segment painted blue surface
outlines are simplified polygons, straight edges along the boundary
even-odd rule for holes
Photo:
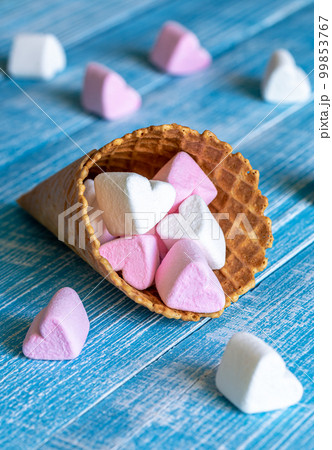
[[[53,31],[64,44],[68,57],[68,69],[49,83],[18,81],[19,85],[61,126],[85,152],[137,128],[152,124],[177,122],[199,130],[209,129],[241,151],[260,172],[260,189],[270,199],[267,213],[273,222],[274,246],[268,252],[269,266],[256,277],[257,285],[216,320],[205,319],[197,323],[171,321],[138,306],[104,280],[82,261],[15,204],[18,196],[81,155],[83,151],[72,142],[8,79],[0,77],[0,175],[1,251],[0,306],[0,448],[86,449],[91,448],[313,448],[313,103],[280,106],[274,110],[260,99],[259,82],[271,51],[279,47],[288,48],[307,73],[313,68],[313,8],[311,0],[204,1],[191,0],[100,2],[58,0],[46,3],[8,0],[0,3],[0,67],[4,68],[12,37],[20,31]],[[241,330],[253,332],[278,349],[289,367],[305,386],[301,403],[284,411],[250,416],[240,413],[217,392],[214,385],[215,370],[230,335]],[[65,285],[73,286],[84,300],[91,324],[91,330],[83,353],[75,361],[59,362],[29,361],[21,353],[22,340],[33,317],[46,305],[54,291]],[[118,122],[108,123],[84,112],[80,109],[79,96],[85,65],[91,60],[102,62],[120,72],[143,96],[143,108],[136,114]],[[162,23],[170,19],[178,20],[195,31],[214,57],[214,63],[206,72],[184,79],[170,77],[155,70],[148,62],[146,56]]]

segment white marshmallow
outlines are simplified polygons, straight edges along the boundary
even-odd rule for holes
[[[222,230],[210,211],[203,199],[197,195],[192,195],[182,202],[179,208],[179,213],[171,214],[167,215],[156,227],[157,232],[169,250],[179,239],[190,239],[195,240],[200,247],[209,265],[213,269],[219,269],[223,267],[225,263],[226,251],[226,245],[224,236]]]
[[[56,73],[64,70],[66,63],[66,56],[63,47],[57,38],[51,34],[43,34],[21,33],[14,38],[9,58],[8,69],[9,73],[14,77],[33,79],[41,79],[48,80],[54,77]]]
[[[263,78],[261,87],[262,97],[267,101],[273,103],[280,103],[278,102],[288,103],[305,102],[311,97],[311,88],[309,80],[305,73],[301,68],[297,67],[294,58],[287,50],[279,49],[273,53],[268,64],[266,71]]]
[[[98,205],[96,198],[95,192],[94,181],[88,178],[84,183],[85,188],[84,195],[87,201],[90,208],[88,208],[88,214],[90,221],[90,223],[93,228],[95,232],[95,235],[101,244],[108,242],[114,239],[114,238],[108,231],[104,222],[102,218],[103,215]]]
[[[116,172],[99,174],[95,179],[96,198],[99,206],[104,212],[103,218],[110,233],[117,236],[144,234],[150,230],[164,217],[174,204],[176,193],[174,188],[170,183],[152,180],[152,182],[145,177],[135,173]]]
[[[216,386],[224,396],[245,413],[259,413],[288,407],[296,403],[301,399],[303,392],[303,387],[296,377],[287,369],[284,361],[276,351],[262,340],[251,334],[244,332],[233,334],[226,347],[216,375]]]

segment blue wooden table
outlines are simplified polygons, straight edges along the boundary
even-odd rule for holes
[[[18,81],[25,94],[5,76],[0,78],[1,265],[0,334],[0,447],[8,449],[191,448],[307,449],[313,447],[313,104],[281,105],[274,109],[260,99],[259,84],[271,51],[281,47],[289,49],[307,73],[313,69],[313,5],[311,0],[258,0],[247,2],[239,0],[175,0],[69,1],[7,0],[0,3],[0,66],[6,71],[6,60],[13,36],[20,31],[53,32],[62,41],[68,57],[68,69],[50,82]],[[79,146],[87,152],[142,126],[176,122],[201,131],[208,129],[243,153],[261,174],[260,187],[269,200],[267,215],[273,220],[274,246],[267,253],[270,265],[256,277],[256,287],[234,304],[218,319],[190,323],[168,320],[135,304],[101,277],[14,203],[18,196],[83,154]],[[256,415],[243,415],[217,392],[214,382],[215,372],[226,344],[232,334],[242,330],[252,332],[276,348],[305,387],[301,403],[286,410]],[[77,360],[62,362],[34,361],[26,359],[21,353],[22,341],[33,318],[47,303],[55,291],[62,286],[72,286],[83,299],[92,326],[86,345]],[[143,95],[143,107],[137,114],[114,123],[108,123],[82,111],[79,100],[85,66],[91,60],[106,64],[120,74]],[[186,78],[173,78],[154,69],[147,60],[147,55],[162,24],[169,19],[177,20],[198,34],[202,44],[213,54],[214,64],[205,72]]]

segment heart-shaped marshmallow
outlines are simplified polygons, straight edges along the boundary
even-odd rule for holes
[[[214,185],[204,172],[189,154],[183,152],[179,152],[161,168],[153,178],[155,180],[164,181],[173,185],[176,191],[176,199],[170,213],[177,211],[178,208],[181,202],[191,195],[199,195],[204,200],[207,205],[217,196],[217,190]]]
[[[141,97],[137,91],[128,85],[120,75],[104,66],[96,63],[90,63],[87,67],[85,75],[82,96],[82,105],[87,111],[92,112],[108,120],[116,120],[133,112],[140,108],[141,104]]]
[[[219,281],[207,263],[205,258],[201,251],[200,247],[194,242],[189,240],[182,240],[174,244],[161,263],[156,273],[156,286],[159,294],[164,303],[170,308],[200,313],[210,313],[222,310],[225,304],[225,296]]]
[[[246,413],[259,413],[288,407],[296,403],[301,399],[303,392],[303,387],[294,375],[287,369],[284,361],[274,349],[257,337],[248,333],[242,332],[234,334],[227,345],[216,375],[216,385],[222,394],[242,411]]]
[[[34,359],[51,360],[66,360],[76,358],[80,353],[86,340],[89,330],[89,321],[84,307],[78,295],[73,289],[67,287],[59,290],[53,297],[47,307],[42,310],[34,319],[28,331],[23,343],[23,352],[26,357]]]
[[[156,227],[157,232],[169,250],[179,239],[189,239],[193,240],[199,245],[211,268],[215,270],[223,267],[225,263],[226,251],[226,245],[223,233],[218,223],[211,213],[208,207],[202,198],[197,195],[194,195],[189,197],[180,204],[179,209],[179,213],[171,214],[167,215]]]
[[[48,80],[52,78],[59,72],[63,71],[66,66],[66,56],[61,44],[55,36],[51,34],[46,34],[22,33],[17,35],[14,39],[9,58],[8,67],[8,72],[14,77],[33,79],[41,79]]]
[[[311,97],[311,88],[309,80],[306,74],[301,68],[297,67],[294,58],[287,50],[279,49],[273,53],[269,62],[265,73],[263,79],[261,88],[262,96],[266,101],[273,103],[280,103],[278,102],[288,103],[305,102]]]
[[[126,236],[146,233],[154,227],[167,213],[170,210],[174,203],[176,193],[174,187],[170,184],[165,182],[150,180],[136,173],[116,172],[100,173],[95,179],[95,184],[96,196],[99,207],[104,211],[103,218],[109,232],[114,236]]]
[[[122,270],[122,276],[129,284],[139,290],[143,290],[151,286],[154,282],[155,274],[159,264],[159,256],[158,243],[156,237],[152,235],[140,235],[127,238],[122,238],[116,239],[101,246],[99,250],[100,254],[109,262],[114,270],[118,271]]]
[[[159,35],[156,43],[150,55],[151,62],[161,69],[173,75],[188,75],[206,68],[210,65],[212,60],[211,56],[205,49],[201,47],[197,36],[177,22],[167,22],[163,27]]]

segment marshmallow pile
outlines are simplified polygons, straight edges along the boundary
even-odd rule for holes
[[[93,181],[89,179],[85,181],[85,196],[89,204],[88,213],[90,222],[101,245],[99,251],[101,256],[107,260],[115,271],[121,271],[123,279],[136,289],[143,290],[155,284],[159,294],[164,303],[171,308],[200,313],[213,313],[223,309],[225,302],[224,292],[213,270],[221,269],[225,265],[226,249],[225,239],[221,228],[209,210],[208,205],[217,195],[216,188],[195,161],[186,152],[179,152],[150,180],[136,173],[118,172],[100,173]]]

